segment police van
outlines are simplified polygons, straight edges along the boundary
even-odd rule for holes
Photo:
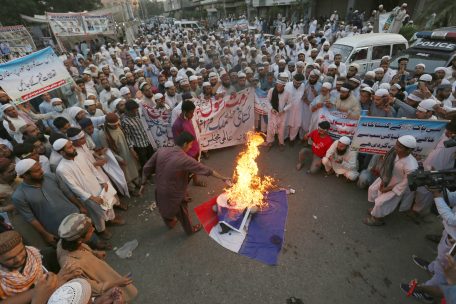
[[[448,28],[443,28],[432,31],[417,32],[411,40],[413,41],[410,47],[402,53],[394,57],[391,62],[391,68],[396,69],[398,68],[398,59],[403,57],[410,59],[406,69],[410,72],[413,72],[416,65],[420,63],[425,64],[425,73],[432,74],[436,67],[447,67],[451,65],[451,62],[456,55],[456,27],[452,27]]]

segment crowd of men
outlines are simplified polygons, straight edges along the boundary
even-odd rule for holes
[[[413,262],[433,275],[430,280],[422,284],[403,284],[402,289],[420,300],[429,301],[445,296],[447,303],[455,303],[455,261],[446,255],[456,241],[456,214],[452,208],[456,203],[451,194],[449,206],[442,198],[442,194],[422,187],[412,192],[407,185],[407,176],[418,168],[419,160],[426,170],[453,169],[455,148],[445,148],[443,142],[456,136],[456,89],[456,57],[449,67],[438,67],[430,74],[424,73],[425,64],[417,64],[409,74],[406,58],[399,60],[399,70],[391,69],[388,55],[382,59],[379,67],[362,75],[357,64],[344,65],[341,54],[331,52],[329,40],[317,30],[299,36],[287,45],[279,36],[259,39],[248,32],[229,31],[217,32],[181,30],[172,27],[146,26],[134,45],[107,43],[94,52],[89,48],[75,48],[65,56],[64,64],[75,83],[45,94],[25,104],[15,105],[5,91],[1,91],[0,162],[1,217],[0,226],[0,300],[9,299],[15,303],[61,303],[68,292],[78,294],[81,303],[122,303],[131,301],[138,294],[129,275],[121,276],[103,260],[112,235],[108,227],[125,223],[119,212],[128,208],[124,198],[142,195],[151,175],[155,174],[156,200],[164,222],[171,229],[180,221],[188,236],[200,230],[202,225],[192,225],[186,205],[190,198],[186,190],[190,172],[195,186],[205,186],[199,175],[213,176],[228,182],[227,178],[200,163],[201,150],[198,141],[198,124],[193,118],[195,108],[248,88],[262,89],[267,92],[268,115],[255,114],[255,129],[267,133],[265,150],[271,150],[277,143],[280,150],[287,149],[286,145],[303,145],[297,157],[296,170],[306,167],[307,174],[335,174],[368,189],[368,199],[373,205],[363,222],[370,226],[384,226],[386,217],[397,209],[418,215],[427,214],[435,205],[443,220],[444,232],[438,239],[438,255],[432,263],[413,256]],[[351,139],[345,136],[335,140],[328,134],[330,123],[318,120],[322,110],[343,112],[351,120],[362,116],[451,120],[436,147],[425,159],[417,160],[412,153],[418,144],[412,135],[402,136],[385,156],[360,154],[350,149]],[[141,104],[170,112],[175,147],[158,149],[141,121]],[[38,249],[29,245],[38,234],[47,246]]]

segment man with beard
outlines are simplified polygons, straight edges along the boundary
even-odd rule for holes
[[[358,119],[361,113],[361,109],[359,101],[351,94],[351,87],[348,83],[344,83],[340,89],[340,93],[339,97],[335,100],[335,107],[337,111],[343,112],[347,114],[347,118],[352,119]]]
[[[408,80],[408,84],[412,84],[416,83],[419,79],[425,72],[425,68],[426,68],[425,64],[421,63],[420,63],[415,66],[415,70],[413,76]]]
[[[236,91],[236,89],[231,85],[231,81],[228,73],[224,70],[220,73],[221,84],[218,89],[217,88],[216,94],[219,98],[223,98],[224,96],[228,96],[232,93]]]
[[[374,70],[375,75],[374,82],[375,82],[372,88],[375,92],[380,86],[383,82],[384,74],[384,69],[380,67]]]
[[[66,139],[59,139],[54,142],[53,147],[55,151],[60,153],[63,157],[56,169],[56,174],[71,190],[86,207],[97,231],[99,236],[105,239],[110,239],[112,235],[106,228],[105,221],[112,221],[112,223],[123,223],[124,221],[114,213],[113,206],[106,205],[102,206],[105,202],[101,196],[102,191],[110,191],[108,184],[100,175],[98,171],[91,162],[86,159],[83,155],[78,155],[77,151],[70,141]]]
[[[297,74],[293,77],[293,81],[286,84],[285,91],[288,92],[291,104],[290,111],[288,111],[287,123],[287,127],[289,127],[289,135],[290,145],[293,145],[301,127],[302,121],[302,113],[304,104],[301,99],[304,93],[304,86],[301,84],[304,80],[304,76],[301,74]]]
[[[236,87],[236,91],[238,91],[238,92],[245,89],[247,86],[247,75],[241,71],[238,74],[238,79],[235,89]]]
[[[335,54],[334,59],[334,64],[336,65],[337,71],[337,75],[342,76],[346,76],[347,71],[345,63],[342,62],[342,55],[340,54]]]
[[[214,96],[212,94],[212,88],[209,82],[204,82],[202,86],[202,92],[200,96],[200,98],[201,98],[206,101],[213,100],[214,98]]]
[[[271,88],[268,92],[267,98],[269,102],[268,122],[267,133],[267,145],[269,150],[271,149],[274,143],[276,133],[278,136],[280,146],[280,150],[283,151],[285,146],[284,145],[285,128],[286,118],[286,112],[292,107],[291,101],[289,97],[289,93],[285,91],[286,82],[282,80],[278,79],[274,88]]]
[[[334,60],[334,55],[332,51],[330,49],[329,51],[330,45],[331,44],[327,41],[325,41],[322,46],[322,48],[319,53],[318,56],[319,57],[325,58],[325,56],[328,56],[328,61],[331,62]]]
[[[302,109],[301,113],[302,117],[301,122],[301,138],[307,133],[309,132],[310,125],[311,121],[312,113],[310,106],[311,102],[317,97],[319,93],[321,88],[321,84],[319,81],[320,73],[318,69],[313,69],[309,75],[308,82],[304,86],[304,92],[302,96]]]
[[[201,89],[199,86],[198,81],[198,77],[194,75],[192,75],[189,77],[190,91],[193,97],[195,97],[195,98],[201,94]]]
[[[165,94],[166,90],[165,86],[166,80],[166,76],[164,74],[160,74],[158,77],[158,89],[160,93]]]
[[[151,107],[155,107],[156,105],[154,98],[154,95],[152,91],[152,88],[150,84],[146,82],[144,82],[139,85],[140,92],[141,90],[143,97],[142,95],[141,102]]]
[[[105,65],[102,67],[102,71],[106,78],[107,80],[108,78],[109,84],[113,87],[118,87],[122,84],[120,82],[115,74],[111,72],[109,65]]]
[[[49,173],[44,173],[39,163],[31,159],[25,159],[18,162],[16,166],[16,171],[23,180],[13,193],[12,200],[16,209],[21,215],[43,238],[48,244],[55,245],[58,238],[58,228],[62,220],[68,215],[72,213],[82,213],[87,214],[88,212],[84,205],[79,201],[65,184],[53,174]],[[98,242],[97,247],[105,247],[103,242]]]
[[[181,101],[181,95],[176,93],[176,88],[173,82],[171,81],[167,81],[165,84],[166,91],[165,96],[165,101],[168,106],[172,109],[174,109]]]
[[[127,87],[129,88],[131,95],[132,96],[136,96],[137,90],[137,88],[135,86],[135,79],[134,75],[130,72],[129,72],[125,74],[127,81]]]
[[[346,78],[349,79],[357,75],[358,72],[360,67],[359,66],[357,63],[351,63],[349,66],[347,73]]]
[[[363,221],[364,224],[371,226],[378,226],[386,224],[382,219],[391,213],[401,204],[399,211],[405,211],[409,209],[413,201],[414,193],[409,190],[408,183],[408,175],[413,172],[418,168],[418,164],[412,153],[417,146],[416,139],[410,135],[403,135],[397,140],[396,144],[386,155],[382,166],[380,169],[380,175],[369,188],[368,193],[368,201],[375,204],[373,208],[369,210],[369,215]]]
[[[104,115],[103,111],[98,108],[97,109],[96,102],[93,100],[89,99],[89,100],[84,101],[84,107],[85,109],[88,113],[90,117],[99,117]],[[113,105],[114,103],[114,102],[110,104]],[[127,88],[128,92],[130,91]]]
[[[99,97],[101,103],[104,111],[109,112],[111,103],[116,99],[121,97],[120,91],[116,88],[112,88],[108,79],[106,78],[105,78],[101,80],[101,84],[104,90],[100,92],[100,96]]]
[[[335,173],[337,176],[342,175],[349,181],[354,181],[358,178],[359,174],[358,170],[357,151],[350,151],[350,147],[351,141],[349,137],[343,136],[339,140],[335,141],[327,151],[325,157],[323,157],[322,162],[324,166],[327,173],[330,174]]]

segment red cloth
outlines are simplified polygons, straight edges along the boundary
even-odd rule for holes
[[[323,158],[333,142],[333,139],[328,135],[326,135],[323,139],[318,132],[318,130],[315,130],[310,133],[309,137],[312,141],[312,150],[315,155],[321,158]]]
[[[194,210],[200,222],[203,226],[206,232],[209,234],[212,228],[217,225],[219,221],[217,215],[218,214],[213,211],[212,207],[216,204],[217,196],[210,200],[194,208]]]

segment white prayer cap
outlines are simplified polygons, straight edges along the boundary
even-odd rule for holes
[[[21,160],[16,163],[15,169],[18,176],[22,176],[24,174],[28,171],[35,165],[36,161],[32,159],[28,158]]]
[[[286,60],[285,59],[281,59],[280,58],[279,63],[286,63]]]
[[[52,146],[55,151],[58,152],[63,149],[65,145],[69,142],[68,140],[64,138],[60,138],[55,141]]]
[[[339,140],[339,142],[346,145],[350,145],[351,141],[349,137],[346,136],[342,136]]]
[[[2,105],[1,109],[3,112],[7,109],[13,107],[13,105],[9,103]]]
[[[277,79],[276,84],[278,84],[285,85],[286,83],[287,82],[280,79]]]
[[[349,78],[350,81],[355,82],[359,84],[361,83],[361,80],[355,77],[353,77]]]
[[[205,60],[202,58],[201,58],[197,61],[200,63],[205,63]]]
[[[204,87],[206,86],[210,86],[212,85],[208,82],[203,82],[202,86]]]
[[[210,77],[208,78],[214,78],[219,77],[216,75],[218,74],[214,72],[210,72],[208,76]]]
[[[446,72],[446,68],[444,67],[437,67],[434,69],[434,73],[438,71],[441,71]]]
[[[253,71],[250,67],[246,67],[244,71],[246,74],[252,74],[253,72]]]
[[[154,95],[154,99],[157,100],[163,98],[163,94],[159,93],[158,93]]]
[[[385,89],[377,89],[375,93],[375,96],[382,97],[386,95],[389,95],[389,91]]]
[[[239,71],[237,75],[238,77],[239,78],[245,78],[246,76],[246,74],[241,71],[240,72]]]
[[[323,44],[323,46],[328,45],[329,45],[331,44],[327,41],[326,40]]]
[[[414,67],[422,67],[424,70],[426,66],[425,65],[425,64],[421,63],[418,64]]]
[[[84,106],[88,106],[95,105],[95,101],[93,100],[88,99],[90,100],[85,100],[84,102]]]
[[[178,69],[176,67],[172,67],[171,66],[170,71],[176,71],[177,73]]]
[[[83,74],[91,75],[92,71],[91,73],[90,69],[85,69],[83,72]]]
[[[53,98],[50,100],[51,104],[52,104],[57,101],[62,101],[60,98],[56,97],[54,98]]]
[[[220,72],[220,77],[225,76],[223,75],[228,75],[227,71],[224,69],[223,68]]]
[[[367,71],[365,75],[366,76],[371,77],[375,77],[375,72],[373,71]]]
[[[373,91],[371,87],[367,86],[365,87],[364,87],[360,90],[366,92],[367,92],[371,94],[373,93]]]
[[[130,72],[130,68],[128,67],[124,67],[123,70],[125,73]]]
[[[71,107],[67,109],[71,118],[74,119],[76,118],[77,114],[78,114],[82,111],[84,111],[83,109],[77,106],[72,106],[74,107]]]
[[[193,75],[189,77],[189,81],[197,81],[198,79],[198,77],[194,75]]]
[[[327,82],[325,82],[322,84],[322,88],[326,88],[326,89],[330,90],[332,87],[331,83]]]
[[[328,69],[337,69],[337,66],[334,64],[330,64],[328,67]]]
[[[416,147],[416,140],[414,136],[410,135],[405,135],[400,137],[399,136],[398,140],[402,145],[406,147],[411,149],[415,149]]]
[[[90,284],[86,280],[81,278],[77,278],[67,282],[55,290],[47,302],[49,304],[86,304],[90,300],[92,291]]]
[[[146,84],[147,85],[149,84],[145,81],[143,81],[139,86],[139,88],[138,86],[139,90],[142,90]]]
[[[395,87],[400,90],[402,88],[400,84],[399,83],[395,83],[391,86],[394,87]]]
[[[116,109],[117,105],[123,100],[125,99],[122,98],[118,98],[114,100],[111,105],[110,108]]]
[[[305,55],[307,54],[305,52],[301,50],[301,51],[298,52],[298,55],[302,54]]]
[[[310,72],[309,76],[315,76],[319,77],[321,74],[319,70],[315,69],[314,69]]]
[[[431,82],[432,80],[432,76],[428,74],[424,74],[420,76],[419,80],[422,81]]]
[[[360,67],[359,64],[355,63],[351,63],[349,66],[349,67],[353,67],[357,69],[358,71]]]
[[[164,88],[169,88],[174,87],[174,83],[171,81],[167,81],[168,82],[165,82],[164,86],[166,87]]]
[[[375,69],[374,68],[374,73],[384,73],[384,69],[380,67]]]
[[[189,83],[188,79],[186,78],[184,78],[180,80],[179,84],[182,85],[188,85]]]
[[[420,102],[417,108],[417,110],[422,111],[420,112],[434,111],[434,107],[435,107],[437,103],[435,99],[425,99]]]
[[[410,94],[409,95],[408,93],[407,98],[417,102],[419,102],[423,99],[418,96],[412,93]]]
[[[91,95],[92,96],[96,98],[98,97],[93,93],[87,93],[87,97],[88,99]]]
[[[311,52],[318,52],[318,49],[317,48],[313,48],[312,47]]]
[[[122,95],[126,95],[130,93],[130,91],[128,87],[125,86],[120,89],[120,94]]]
[[[385,89],[389,91],[391,87],[392,86],[388,83],[382,83],[381,85],[380,83],[379,89]]]
[[[139,73],[143,71],[142,69],[135,69],[134,72],[135,74]]]
[[[383,61],[384,60],[388,60],[388,62],[391,58],[391,57],[387,55],[385,56],[384,56],[380,59]]]
[[[85,135],[84,131],[80,131],[79,133],[73,136],[72,136],[68,138],[72,141],[75,141],[81,139],[85,137]]]
[[[305,67],[305,63],[302,61],[297,61],[296,66],[299,67]]]

